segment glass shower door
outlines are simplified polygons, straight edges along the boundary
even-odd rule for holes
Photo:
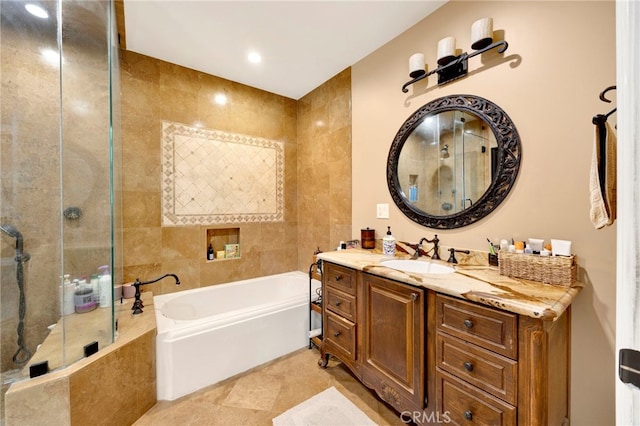
[[[28,10],[24,1],[3,0],[0,4],[0,191],[0,267],[0,368],[4,392],[10,382],[30,377],[32,366],[49,371],[67,366],[89,354],[97,347],[101,349],[114,341],[113,281],[121,277],[121,263],[115,257],[115,247],[120,244],[119,181],[118,104],[118,61],[111,1],[57,1],[39,2],[42,9],[35,12]],[[111,274],[101,296],[109,297],[102,304],[96,290],[95,276],[105,264]]]

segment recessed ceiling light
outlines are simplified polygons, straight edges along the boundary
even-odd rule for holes
[[[256,52],[250,52],[248,55],[248,60],[252,63],[257,63],[261,62],[262,59],[260,54]]]
[[[26,4],[25,7],[26,10],[33,15],[40,18],[45,19],[49,16],[46,10],[40,6],[32,4]]]

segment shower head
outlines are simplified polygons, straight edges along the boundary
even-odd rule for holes
[[[4,224],[0,225],[0,230],[13,238],[19,239],[23,239],[21,234],[14,226],[7,224]]]
[[[0,224],[0,230],[11,237],[16,239],[16,243],[15,248],[18,253],[22,258],[23,250],[23,239],[22,235],[14,226],[7,224]]]

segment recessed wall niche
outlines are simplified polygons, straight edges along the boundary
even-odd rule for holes
[[[233,259],[240,258],[241,254],[240,239],[240,228],[222,228],[218,229],[206,229],[206,246],[205,251],[206,253],[210,244],[214,253],[214,260]]]
[[[162,208],[163,226],[198,225],[208,225],[259,222],[284,222],[284,142],[245,135],[194,127],[163,120],[162,139]]]

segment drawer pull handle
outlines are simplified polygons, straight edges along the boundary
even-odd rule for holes
[[[338,338],[337,337],[341,334],[339,333],[341,332],[338,331],[334,332],[334,337]]]
[[[466,420],[472,420],[473,418],[473,413],[469,410],[468,410],[464,412],[464,416]]]
[[[342,276],[340,275],[336,275],[338,276],[335,276],[334,280],[337,282],[341,280],[342,278]]]
[[[468,329],[470,329],[472,328],[474,324],[472,320],[468,319],[467,319],[463,321],[464,326]]]
[[[411,297],[413,301],[416,301],[418,299],[419,295],[419,294],[414,292],[414,293],[411,294]]]
[[[472,372],[474,368],[472,363],[470,362],[464,362],[463,365],[464,369],[469,372]]]
[[[335,306],[340,306],[341,302],[338,300],[337,300],[333,303],[335,303]]]

